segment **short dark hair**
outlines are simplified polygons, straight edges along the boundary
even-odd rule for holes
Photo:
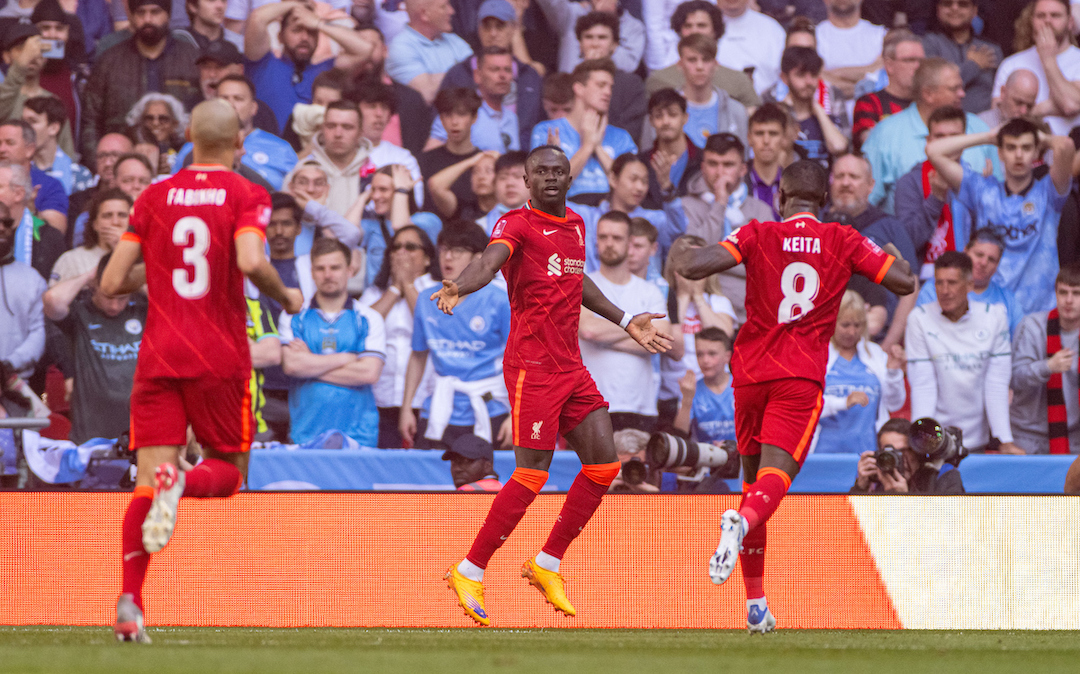
[[[343,111],[354,112],[362,122],[362,114],[358,106],[355,102],[344,99],[336,101],[332,102],[326,106],[326,113],[328,113],[332,110],[339,110]]]
[[[585,84],[589,79],[592,73],[598,71],[606,72],[614,78],[616,71],[616,67],[611,59],[589,59],[578,64],[571,73],[572,83],[576,84],[578,83]]]
[[[967,278],[971,276],[973,269],[973,264],[971,258],[962,252],[953,250],[942,253],[934,262],[934,271],[944,269],[960,269]]]
[[[221,84],[227,82],[237,82],[246,85],[253,99],[256,97],[255,90],[255,86],[251,79],[244,75],[240,74],[230,74],[221,78],[217,83],[216,87],[220,87]]]
[[[816,43],[816,35],[815,24],[813,20],[806,16],[798,15],[791,19],[785,34],[789,37],[794,34],[801,33],[806,33],[815,36]]]
[[[62,101],[54,96],[39,96],[33,97],[25,101],[24,106],[39,115],[45,115],[48,124],[59,124],[62,128],[65,121],[67,121],[67,111]]]
[[[630,221],[630,237],[639,236],[646,237],[650,243],[657,243],[659,231],[648,219],[641,217],[633,217]]]
[[[722,343],[729,352],[733,347],[733,340],[729,335],[719,328],[715,326],[709,326],[701,330],[695,334],[695,341],[703,340]]]
[[[98,246],[100,242],[97,231],[94,229],[93,225],[97,218],[104,202],[112,200],[121,200],[127,203],[129,210],[133,203],[133,199],[118,188],[111,189],[97,192],[93,197],[88,208],[88,220],[83,235],[84,247],[88,249],[92,249]]]
[[[810,160],[799,160],[786,167],[781,174],[780,185],[780,190],[787,199],[800,198],[813,203],[818,203],[824,200],[828,192],[829,184],[829,176],[827,170],[818,163]]]
[[[573,101],[574,95],[572,87],[573,79],[570,74],[561,72],[551,72],[544,77],[542,85],[542,100],[546,100],[558,104],[565,104]]]
[[[582,34],[587,31],[598,25],[602,25],[607,26],[611,30],[614,42],[618,44],[620,40],[619,21],[619,17],[609,12],[591,11],[577,18],[574,30],[576,38],[580,41]]]
[[[525,163],[527,154],[523,151],[519,150],[511,150],[502,155],[496,160],[494,170],[496,174],[506,170],[518,167],[523,167]]]
[[[1032,134],[1037,143],[1038,139],[1039,126],[1029,119],[1021,118],[1015,118],[1005,123],[999,130],[997,136],[997,144],[999,148],[1003,145],[1005,137],[1016,138],[1028,133]]]
[[[365,81],[362,86],[355,87],[349,91],[346,97],[358,104],[377,105],[385,105],[393,116],[397,111],[397,100],[392,88],[380,81]]]
[[[796,71],[811,74],[819,73],[823,66],[823,60],[814,49],[808,47],[794,46],[785,48],[781,58],[781,72],[786,74]]]
[[[478,65],[482,64],[487,56],[513,56],[510,50],[504,47],[494,46],[488,46],[480,49],[478,53],[477,52]]]
[[[28,145],[36,145],[36,134],[33,128],[26,122],[20,118],[13,118],[0,122],[0,129],[6,126],[19,128],[22,133],[23,142]]]
[[[943,106],[933,110],[927,121],[927,128],[929,133],[933,125],[944,122],[955,121],[960,121],[966,133],[966,113],[961,108],[954,106]]]
[[[633,163],[639,163],[644,164],[645,162],[633,153],[627,152],[616,157],[612,162],[610,172],[616,176],[621,176],[621,174],[626,167]]]
[[[122,154],[116,161],[113,168],[114,177],[116,175],[120,166],[124,163],[130,160],[136,160],[144,166],[152,176],[156,174],[156,170],[151,164],[148,158],[144,154],[133,152]]]
[[[710,60],[715,60],[717,55],[717,41],[703,34],[695,33],[684,37],[679,40],[677,50],[681,59],[681,54],[684,49],[694,51]]]
[[[778,123],[783,130],[787,128],[789,118],[787,113],[776,103],[771,102],[767,102],[760,105],[751,116],[748,121],[748,129],[752,129],[755,124]]]
[[[706,141],[703,151],[720,155],[724,155],[733,150],[737,151],[738,155],[745,160],[745,154],[746,150],[744,145],[740,139],[732,133],[723,132],[711,135]]]
[[[291,210],[294,219],[298,225],[301,223],[303,212],[296,200],[291,194],[283,192],[274,192],[271,196],[272,206],[271,210],[276,211],[282,209],[287,209]]]
[[[889,432],[902,434],[906,437],[910,436],[911,421],[900,417],[895,418],[891,418],[884,423],[877,433],[877,438],[879,441],[883,434]]]
[[[647,110],[650,115],[657,109],[664,109],[673,106],[677,106],[684,114],[687,110],[687,102],[684,96],[673,88],[667,87],[656,91],[650,96],[647,106]]]
[[[545,144],[532,149],[528,153],[525,158],[525,164],[527,164],[532,157],[542,151],[553,151],[566,156],[565,150],[558,146]]]
[[[389,284],[391,269],[391,257],[389,248],[393,245],[400,236],[406,232],[416,232],[424,252],[429,258],[429,265],[427,272],[433,280],[440,281],[442,277],[437,253],[435,247],[427,233],[421,228],[413,224],[407,224],[393,233],[390,243],[383,257],[380,268],[372,282],[375,287],[386,290]]]
[[[351,263],[351,249],[339,240],[323,237],[321,237],[314,240],[310,252],[310,259],[313,261],[318,258],[326,255],[338,252],[342,253],[345,258],[346,264]]]
[[[342,71],[335,69],[331,69],[322,72],[315,76],[312,83],[312,91],[319,87],[332,89],[343,92],[348,88],[348,79]]]
[[[670,26],[676,34],[680,33],[690,14],[698,12],[705,12],[711,20],[716,40],[720,39],[724,33],[724,20],[722,11],[714,4],[701,0],[691,0],[682,3],[677,6],[671,17]]]
[[[597,222],[602,221],[618,222],[626,225],[628,230],[628,236],[631,225],[631,219],[629,215],[624,212],[616,210],[610,210],[600,216]]]
[[[476,115],[481,106],[481,98],[474,89],[463,87],[454,87],[440,90],[435,97],[434,104],[436,110],[439,115],[447,115],[455,113],[465,113],[471,115]]]
[[[972,233],[965,247],[965,251],[971,248],[974,244],[982,242],[991,243],[997,246],[1003,253],[1006,247],[1004,240],[994,227],[988,226],[976,230]]]
[[[1055,287],[1059,284],[1075,287],[1080,286],[1080,263],[1074,262],[1061,267],[1055,279]]]
[[[451,220],[444,224],[437,237],[437,246],[444,248],[464,248],[475,254],[484,251],[488,244],[489,239],[483,228],[474,222],[465,220]]]

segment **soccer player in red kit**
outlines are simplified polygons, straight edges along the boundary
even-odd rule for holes
[[[148,187],[134,204],[129,229],[116,248],[101,280],[106,294],[125,294],[147,284],[149,307],[131,398],[131,447],[137,451],[137,485],[125,515],[122,530],[123,589],[118,601],[114,631],[118,639],[149,643],[144,627],[141,591],[150,554],[165,547],[173,531],[179,497],[226,497],[238,492],[246,472],[253,420],[248,382],[251,366],[247,337],[243,274],[292,314],[300,310],[303,300],[298,290],[286,288],[264,254],[265,228],[271,211],[267,192],[231,171],[235,151],[243,145],[237,115],[229,104],[215,100],[195,106],[188,132],[193,143],[194,164],[169,179]],[[204,461],[185,472],[179,469],[180,447],[186,444],[189,423],[204,449]]]
[[[649,353],[667,352],[673,339],[657,331],[650,321],[663,315],[644,313],[631,317],[611,303],[584,273],[585,255],[584,224],[581,217],[566,207],[566,194],[572,178],[569,160],[559,147],[542,146],[530,151],[525,164],[525,181],[532,199],[522,208],[511,211],[496,223],[487,249],[456,280],[443,280],[443,288],[430,297],[448,314],[462,298],[488,284],[500,267],[507,282],[512,314],[511,330],[504,356],[504,376],[511,403],[512,434],[517,467],[497,496],[465,560],[449,569],[445,577],[467,615],[484,626],[490,623],[484,604],[483,573],[492,555],[510,535],[546,481],[558,434],[565,436],[584,466],[568,492],[563,508],[541,552],[523,564],[522,574],[555,609],[573,617],[576,612],[566,596],[559,565],[566,550],[592,516],[619,470],[607,405],[581,361],[578,334],[581,305],[623,327]]]
[[[731,363],[735,401],[736,436],[744,473],[743,499],[739,510],[727,510],[721,518],[721,539],[708,570],[715,585],[726,581],[740,558],[746,588],[749,631],[765,633],[776,627],[762,588],[767,520],[777,508],[804,461],[821,411],[828,350],[842,296],[853,272],[865,276],[901,296],[913,293],[917,282],[908,265],[889,244],[890,255],[849,226],[818,221],[817,214],[828,196],[828,174],[817,162],[799,161],[784,169],[778,192],[783,222],[749,222],[718,244],[698,248],[677,241],[672,254],[676,272],[697,280],[741,264],[747,266],[746,320],[735,341]]]

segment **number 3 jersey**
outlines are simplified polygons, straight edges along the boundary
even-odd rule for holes
[[[746,322],[739,330],[731,362],[733,385],[737,386],[793,377],[813,380],[824,386],[829,340],[834,333],[841,300],[851,275],[857,273],[880,283],[895,259],[851,227],[835,223],[822,223],[809,213],[800,213],[781,222],[751,222],[732,233],[721,244],[747,269]]]
[[[243,277],[237,265],[235,238],[243,232],[256,232],[264,236],[270,213],[270,198],[266,191],[235,173],[220,167],[192,165],[166,180],[149,186],[137,199],[131,212],[130,229],[123,238],[140,243],[146,268],[149,309],[136,372],[137,377],[195,378],[204,376],[245,378],[250,376],[251,365],[246,326],[246,306],[243,290]]]

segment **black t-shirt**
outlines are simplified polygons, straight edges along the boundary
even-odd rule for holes
[[[440,171],[450,166],[467,159],[479,153],[479,149],[474,148],[472,152],[461,155],[450,152],[444,145],[419,155],[418,162],[421,172],[426,181]],[[468,207],[478,208],[477,200],[471,188],[471,168],[465,172],[452,184],[451,189],[458,201],[458,210],[452,217],[459,214]],[[429,204],[434,210],[434,205],[425,183],[425,204]]]
[[[134,293],[126,307],[115,317],[110,317],[98,310],[92,301],[90,290],[84,290],[72,303],[68,316],[57,324],[70,340],[74,355],[74,389],[71,402],[72,425],[70,439],[78,445],[94,437],[116,438],[129,429],[129,400],[147,313],[147,298],[141,293]]]

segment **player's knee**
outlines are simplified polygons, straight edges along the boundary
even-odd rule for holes
[[[596,483],[603,486],[609,486],[619,473],[621,466],[620,462],[616,461],[615,462],[600,464],[584,464],[582,467],[582,472],[587,478]]]

